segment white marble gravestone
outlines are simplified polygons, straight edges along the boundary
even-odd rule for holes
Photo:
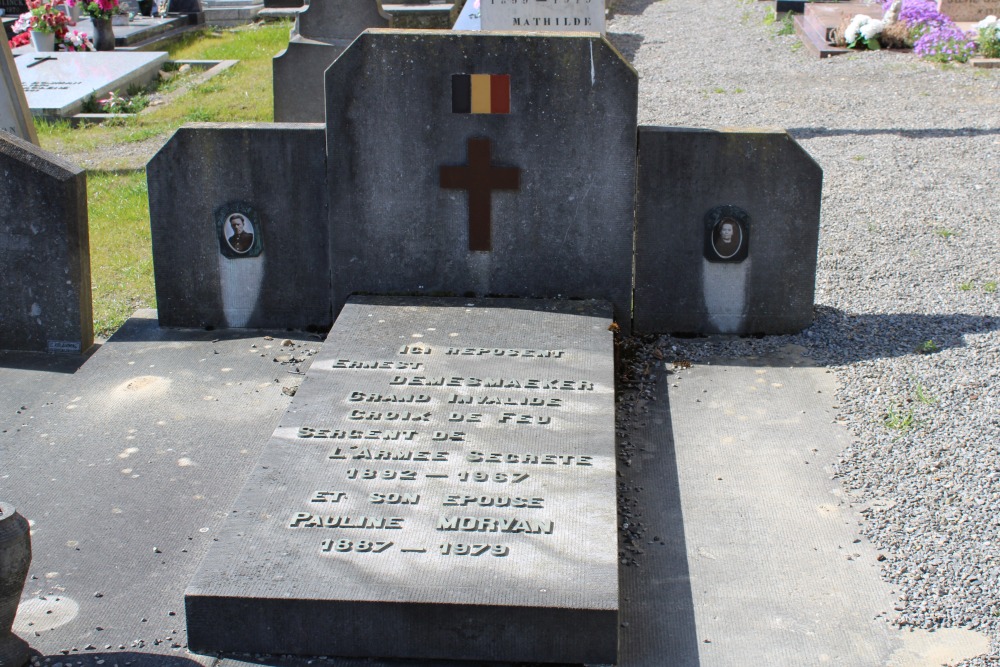
[[[605,33],[605,0],[529,0],[515,3],[508,0],[481,0],[480,4],[482,29],[490,31],[525,31],[594,32]]]
[[[114,51],[108,52],[74,53],[58,52],[41,54],[27,53],[17,57],[17,67],[30,110],[37,115],[68,117],[80,112],[86,99],[92,96],[99,98],[112,91],[121,91],[131,85],[144,85],[155,77],[170,55],[165,52]]]
[[[37,145],[38,141],[34,125],[25,97],[20,77],[6,39],[0,39],[0,131],[4,131]]]

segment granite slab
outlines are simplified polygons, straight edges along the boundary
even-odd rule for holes
[[[610,305],[597,302],[356,297],[347,303],[185,594],[189,644],[193,651],[610,664],[616,660],[618,603],[613,360]]]

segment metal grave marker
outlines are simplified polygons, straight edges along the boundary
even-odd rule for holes
[[[348,302],[186,592],[189,645],[193,651],[611,664],[616,660],[618,607],[613,359],[610,303],[587,301],[476,300],[355,297]]]

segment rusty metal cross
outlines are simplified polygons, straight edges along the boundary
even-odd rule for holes
[[[468,143],[468,166],[440,166],[440,187],[451,189],[465,189],[468,193],[469,251],[488,251],[492,250],[491,213],[492,191],[497,190],[520,190],[520,169],[515,167],[496,167],[491,165],[491,141],[487,138],[469,138]]]

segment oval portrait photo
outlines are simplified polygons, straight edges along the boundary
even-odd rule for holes
[[[712,232],[712,247],[720,259],[729,259],[735,257],[743,246],[744,238],[744,231],[741,222],[734,217],[724,216],[717,222]]]
[[[226,219],[223,228],[223,235],[228,246],[236,253],[241,254],[245,254],[250,251],[254,244],[255,232],[252,222],[244,215],[240,213],[231,213]]]

